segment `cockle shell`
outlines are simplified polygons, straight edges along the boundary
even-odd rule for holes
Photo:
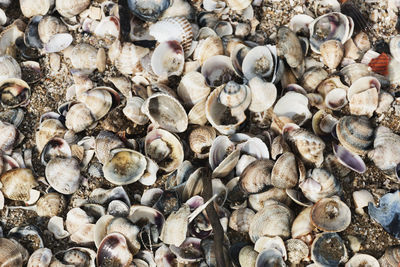
[[[314,168],[309,175],[309,177],[300,183],[299,186],[306,197],[311,201],[316,202],[321,199],[332,196],[338,193],[341,188],[340,184],[337,180],[331,173],[324,169],[318,168]]]
[[[179,96],[183,101],[184,105],[191,107],[200,102],[206,99],[210,92],[210,87],[206,83],[204,76],[201,73],[193,71],[185,74],[182,78],[180,82],[178,87],[177,92]]]

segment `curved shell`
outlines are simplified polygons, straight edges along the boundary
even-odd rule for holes
[[[249,234],[251,241],[255,243],[260,237],[265,236],[271,236],[269,237],[279,236],[284,239],[290,237],[290,229],[294,216],[293,212],[289,208],[283,204],[275,201],[271,201],[271,203],[265,204],[264,208],[256,213],[250,223]]]
[[[340,184],[337,180],[331,173],[324,169],[317,168],[313,169],[309,177],[300,183],[299,186],[306,197],[311,201],[316,202],[321,199],[326,197],[330,197],[340,192]]]
[[[175,98],[163,93],[156,93],[146,99],[142,106],[142,111],[152,122],[157,127],[163,128],[168,131],[173,132],[182,132],[186,130],[188,125],[188,118],[186,112],[180,103]]]
[[[294,32],[287,27],[283,26],[279,28],[277,34],[277,52],[278,56],[283,56],[288,64],[292,68],[296,68],[302,63],[304,56],[303,50],[299,39]]]
[[[392,246],[387,248],[384,254],[379,260],[380,266],[396,267],[398,264],[400,257],[400,247],[398,246]]]
[[[289,188],[293,188],[297,184],[299,175],[295,155],[290,152],[286,152],[280,156],[275,163],[271,173],[271,184],[276,187],[284,189]]]
[[[51,37],[56,34],[61,33],[66,33],[67,29],[66,25],[63,24],[61,20],[56,17],[52,16],[44,16],[40,21],[38,25],[38,32],[40,39],[44,44],[48,43]]]
[[[148,117],[144,114],[142,113],[141,108],[144,102],[145,101],[141,98],[136,96],[132,97],[128,97],[127,100],[126,105],[123,110],[124,115],[130,120],[136,124],[141,125],[145,125],[149,121]]]
[[[347,105],[348,101],[347,100],[347,93],[345,89],[339,88],[337,88],[333,89],[326,94],[325,99],[325,106],[333,110],[338,110],[342,108]]]
[[[311,247],[311,259],[316,263],[324,266],[339,266],[339,264],[347,261],[347,251],[343,241],[337,233],[323,233],[318,235],[314,240]],[[331,253],[333,248],[335,253]]]
[[[250,105],[249,110],[253,112],[261,112],[265,111],[271,107],[275,102],[277,98],[277,91],[276,87],[273,83],[269,83],[264,81],[259,77],[254,77],[249,81],[248,85],[250,88],[252,97]]]
[[[113,99],[111,93],[107,90],[112,88],[102,87],[98,87],[82,93],[82,94],[78,96],[79,100],[83,102],[91,112],[95,120],[99,120],[107,114],[111,108],[113,103]]]
[[[308,98],[302,94],[293,91],[289,91],[282,97],[278,100],[274,107],[273,111],[275,115],[279,116],[283,116],[287,117],[291,119],[300,126],[312,117],[312,114],[308,108]]]
[[[184,52],[182,47],[178,41],[172,40],[170,41],[162,42],[155,49],[151,58],[151,66],[153,71],[157,76],[161,77],[178,76],[182,74],[184,67],[185,60],[184,57]]]
[[[224,51],[223,43],[222,42],[221,38],[214,33],[216,35],[214,36],[210,36],[205,39],[201,39],[198,44],[195,50],[194,49],[193,59],[198,60],[200,65],[202,65],[210,58],[217,55],[222,55]]]
[[[311,218],[312,222],[317,228],[322,230],[325,232],[340,232],[346,229],[350,225],[351,219],[351,212],[348,206],[343,202],[336,198],[324,198],[315,203],[311,210]]]
[[[247,80],[251,80],[253,78],[257,76],[261,78],[267,78],[273,75],[274,69],[274,62],[272,54],[270,50],[267,46],[258,46],[251,49],[246,55],[243,60],[242,66],[242,70],[244,75]]]
[[[0,129],[2,133],[0,137],[0,149],[6,153],[11,155],[12,149],[13,149],[15,145],[17,145],[19,137],[19,132],[17,128],[12,124],[5,122],[0,121]]]
[[[246,8],[250,5],[252,1],[250,0],[227,0],[227,5],[233,10],[242,10]]]
[[[191,107],[200,102],[206,99],[210,92],[210,87],[206,83],[204,76],[200,72],[194,71],[185,74],[182,78],[177,89],[177,92],[180,98],[182,99],[185,106]]]
[[[57,11],[64,17],[69,18],[74,16],[77,15],[83,11],[89,6],[91,1],[89,0],[74,0],[70,1],[66,0],[55,0],[55,3]]]
[[[11,78],[21,78],[21,69],[17,61],[12,57],[8,55],[2,55],[4,56],[0,56],[0,81],[4,79]]]
[[[262,191],[265,187],[271,184],[271,171],[273,166],[273,162],[269,160],[265,159],[263,160],[257,160],[251,163],[245,168],[240,177],[239,183],[241,188],[244,192],[251,193],[258,193]]]
[[[240,232],[248,232],[250,223],[253,218],[255,214],[256,213],[252,210],[248,208],[241,208],[234,211],[233,212],[229,218],[229,227],[234,230]]]
[[[336,40],[329,40],[327,41],[326,41],[320,45],[320,51],[323,62],[329,69],[336,69],[336,68],[341,62],[344,55],[344,48],[341,42]]]
[[[154,21],[158,19],[162,14],[172,3],[172,1],[168,0],[128,0],[127,2],[130,10],[137,16],[142,19],[148,21]]]
[[[75,45],[71,51],[71,53],[69,57],[74,68],[81,71],[90,73],[97,68],[97,59],[98,50],[94,47],[92,45],[83,43],[78,43],[80,44]]]
[[[14,108],[20,106],[26,105],[28,103],[31,93],[31,88],[24,80],[16,78],[8,78],[0,81],[0,98],[1,104],[5,107],[10,108]]]
[[[104,177],[113,184],[120,185],[130,184],[137,181],[141,178],[145,171],[147,166],[147,162],[145,156],[138,152],[130,149],[118,148],[111,151],[110,159],[105,163],[103,167]]]
[[[232,65],[230,58],[226,56],[220,55],[217,55],[210,57],[206,60],[202,66],[201,71],[202,74],[205,78],[206,82],[210,87],[214,87],[221,86],[225,83],[229,82],[234,78],[235,72]]]
[[[238,113],[245,111],[250,104],[251,100],[251,95],[249,87],[245,85],[241,85],[233,81],[229,81],[223,88],[218,97],[218,101],[222,104],[230,108],[232,113],[232,114],[237,111]]]
[[[100,267],[105,267],[111,265],[109,264],[114,264],[118,266],[127,266],[132,260],[132,255],[129,251],[128,246],[126,239],[122,234],[116,233],[111,233],[105,237],[101,242],[99,248],[97,252],[97,265]]]
[[[370,150],[372,146],[374,135],[374,130],[371,125],[368,119],[364,117],[348,116],[343,116],[339,121],[336,126],[336,133],[339,140],[342,145],[347,149],[357,154],[362,155],[366,154]]]
[[[213,142],[216,137],[216,132],[214,128],[207,126],[203,126],[196,128],[190,132],[189,137],[189,145],[191,149],[195,154],[196,156],[200,158],[204,158],[208,156],[210,148],[211,148]]]
[[[32,253],[27,264],[27,267],[45,267],[49,266],[53,255],[50,249],[46,248],[40,248],[38,249]]]
[[[38,130],[37,129],[35,137],[36,141],[36,146],[39,152],[41,152],[44,147],[51,138],[56,137],[63,137],[66,130],[63,125],[59,120],[55,119],[46,119],[40,123]]]
[[[39,216],[48,217],[50,217],[57,216],[63,212],[66,205],[66,201],[63,195],[58,193],[48,193],[40,197],[36,204],[37,208],[36,211]]]
[[[71,194],[75,192],[79,188],[80,182],[80,177],[81,179],[80,173],[79,162],[74,158],[52,158],[48,163],[45,170],[46,178],[49,184],[58,192],[65,194]]]
[[[370,255],[366,254],[356,253],[345,265],[345,267],[359,267],[367,265],[367,266],[374,267],[379,267],[381,266],[378,261],[377,259]]]
[[[180,166],[184,159],[184,153],[182,144],[176,136],[165,130],[159,129],[154,129],[146,135],[145,142],[145,151],[146,155],[157,163],[160,169],[169,172],[176,170]]]
[[[315,228],[311,221],[311,207],[307,207],[300,212],[294,220],[292,225],[291,228],[291,232],[292,238],[296,238],[297,239],[307,235],[311,233],[314,229]]]
[[[50,8],[54,3],[54,1],[50,0],[42,0],[38,1],[32,0],[19,0],[20,4],[21,12],[22,12],[24,16],[29,18],[38,15],[44,15],[48,12]]]
[[[4,266],[10,266],[22,267],[23,265],[23,257],[21,253],[16,244],[12,241],[8,239],[4,238],[0,238],[0,248],[1,252],[0,257],[0,264]]]
[[[2,185],[1,191],[2,191],[5,197],[13,200],[26,201],[30,200],[30,193],[31,189],[35,187],[37,183],[35,179],[31,170],[22,168],[18,168],[16,169],[12,169],[2,174],[0,178]]]
[[[393,36],[390,41],[390,52],[394,59],[400,62],[400,35],[395,35],[397,36]]]
[[[65,124],[68,129],[72,130],[77,133],[83,131],[93,124],[95,120],[89,108],[83,103],[77,103],[72,105],[68,111],[68,112],[65,119]]]

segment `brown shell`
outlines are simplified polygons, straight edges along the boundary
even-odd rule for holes
[[[5,197],[13,200],[28,201],[30,197],[30,190],[37,185],[36,181],[31,170],[23,168],[16,169],[12,169],[8,171],[1,175],[0,179],[3,186],[2,191]]]
[[[48,193],[39,198],[39,199],[36,204],[37,206],[37,214],[42,217],[50,217],[57,216],[62,213],[66,205],[66,203],[65,199],[63,195],[58,193]]]
[[[6,267],[22,267],[23,265],[23,260],[21,252],[19,250],[15,244],[11,241],[5,238],[0,238],[0,265]]]
[[[348,206],[337,198],[324,198],[315,203],[311,210],[311,220],[314,225],[318,228],[326,232],[340,232],[346,229],[350,225],[351,219],[351,212]]]
[[[234,230],[240,232],[248,232],[249,230],[250,223],[255,214],[256,213],[252,210],[248,208],[242,208],[235,210],[231,215],[229,219],[229,227]]]
[[[240,177],[239,184],[241,188],[244,192],[251,193],[257,193],[263,190],[266,186],[271,184],[271,171],[274,165],[273,161],[265,159],[261,160],[257,160],[253,162],[246,167],[242,173]]]
[[[281,155],[275,163],[271,175],[271,182],[273,186],[284,189],[289,188],[293,188],[297,184],[298,180],[298,173],[295,155],[290,152],[286,152],[282,155]]]

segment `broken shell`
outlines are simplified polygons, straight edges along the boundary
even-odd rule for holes
[[[317,235],[312,244],[311,249],[311,259],[316,263],[321,265],[332,266],[337,266],[341,263],[346,262],[348,258],[347,251],[343,241],[337,233],[323,233]]]
[[[202,256],[201,246],[200,245],[201,239],[189,237],[185,239],[185,241],[178,247],[171,245],[170,248],[171,250],[177,257],[178,262],[186,263],[186,264],[195,262],[199,262],[201,260]]]
[[[69,232],[65,230],[64,229],[64,224],[63,219],[62,217],[54,216],[52,217],[51,217],[47,225],[47,229],[53,234],[56,239],[62,239],[67,237],[70,236]]]
[[[339,41],[343,44],[351,37],[349,20],[347,16],[339,12],[333,12],[321,16],[317,18],[309,25],[310,37],[310,43],[312,50],[316,53],[320,53],[320,45],[326,41],[335,39]]]
[[[290,152],[286,152],[280,156],[275,163],[271,173],[271,184],[276,187],[284,189],[289,188],[293,188],[297,184],[298,178],[298,170],[295,155]]]
[[[274,62],[272,54],[270,50],[267,46],[258,46],[251,49],[246,55],[243,60],[242,66],[242,70],[244,75],[247,80],[251,80],[253,78],[257,76],[261,78],[268,78],[274,74]]]
[[[224,136],[219,136],[215,138],[210,149],[209,160],[210,167],[213,171],[213,177],[223,177],[230,173],[237,163],[239,159],[240,153],[240,149],[234,149],[235,145],[228,137]]]
[[[156,127],[161,127],[168,131],[173,132],[182,132],[186,130],[188,124],[188,120],[186,112],[180,103],[173,97],[166,94],[160,93],[156,93],[146,99],[142,106],[142,112],[148,116],[148,117]]]
[[[183,205],[179,210],[170,214],[166,220],[162,229],[160,239],[166,244],[171,244],[177,247],[181,246],[184,241],[185,241],[187,233],[188,218],[190,214],[190,209],[188,205]]]
[[[29,85],[24,81],[20,79],[16,78],[8,78],[0,81],[0,98],[1,104],[5,107],[9,108],[13,108],[27,104],[29,100],[31,93],[31,89]]]
[[[79,162],[74,158],[52,158],[48,163],[45,170],[46,178],[49,184],[58,192],[65,194],[71,194],[75,192],[79,188],[80,182],[80,177],[81,179],[80,173]]]
[[[277,35],[277,51],[278,56],[283,56],[288,64],[292,68],[296,68],[302,63],[304,56],[300,41],[294,32],[288,28],[284,26],[278,28]]]
[[[255,212],[248,208],[242,208],[235,210],[231,215],[229,219],[229,227],[234,230],[240,232],[248,232],[249,230],[249,225],[252,219],[255,214]]]
[[[307,37],[309,34],[309,30],[308,25],[313,22],[314,18],[308,15],[304,14],[296,14],[291,18],[288,26],[293,32],[297,34],[300,33],[304,33]]]
[[[364,155],[371,149],[374,135],[374,130],[371,125],[369,121],[366,117],[344,116],[339,121],[336,126],[336,133],[338,138],[340,142],[344,147],[352,152],[356,153],[360,155]]]
[[[385,230],[396,238],[400,237],[400,228],[397,222],[399,214],[400,200],[400,191],[397,191],[393,193],[388,193],[381,197],[379,201],[379,206],[375,207],[373,203],[368,203],[368,212],[371,217],[380,224]]]
[[[56,9],[63,17],[70,18],[76,15],[77,15],[86,9],[90,4],[90,0],[75,0],[71,1],[61,0],[55,0]]]
[[[16,78],[20,79],[21,77],[21,69],[17,61],[12,57],[8,55],[2,55],[4,56],[0,56],[0,81],[4,79],[12,78]]]
[[[52,16],[44,16],[40,21],[38,25],[38,34],[40,38],[40,39],[43,43],[44,44],[48,43],[51,37],[56,34],[61,33],[66,33],[67,31],[67,27],[63,24],[61,20],[56,17]]]
[[[107,131],[100,131],[95,140],[95,153],[98,160],[103,164],[104,164],[109,161],[109,160],[111,156],[110,152],[112,149],[119,148],[123,148],[125,145],[121,139],[115,134],[111,132]]]
[[[363,209],[368,206],[368,204],[369,202],[374,203],[374,199],[372,195],[369,191],[365,190],[360,190],[358,191],[354,191],[353,194],[353,198],[355,206],[355,209],[356,213],[361,214],[361,215],[366,213],[364,211]]]
[[[110,220],[111,221],[105,220],[108,222],[103,226],[106,226],[106,233],[108,234],[115,233],[119,233],[123,235],[126,239],[129,248],[132,254],[136,254],[140,249],[140,244],[137,237],[140,231],[139,227],[134,224],[129,220],[125,218],[121,217],[116,217]],[[100,234],[99,236],[94,235],[96,239],[101,240],[106,236],[105,232],[104,235]],[[96,222],[96,228],[99,226]],[[99,247],[102,245],[100,243]]]
[[[0,178],[2,185],[1,191],[2,191],[5,197],[13,200],[26,201],[30,200],[30,193],[31,189],[37,185],[37,181],[35,179],[31,170],[22,168],[16,168],[18,169],[13,169],[6,172],[2,174]]]
[[[250,0],[227,0],[227,5],[233,10],[242,10],[250,6],[250,5],[252,1]]]
[[[311,219],[313,224],[319,229],[325,232],[339,232],[343,231],[350,225],[351,219],[351,212],[348,206],[343,202],[336,198],[324,198],[315,203],[311,210]]]
[[[348,101],[347,100],[347,91],[344,89],[340,88],[336,88],[334,89],[333,89],[326,94],[325,99],[325,105],[329,108],[333,110],[338,110],[342,108],[347,105]]]
[[[45,267],[49,266],[53,255],[52,254],[51,250],[47,248],[40,248],[38,249],[32,253],[27,264],[27,267]]]
[[[171,41],[167,41],[159,44],[156,49],[155,49],[151,58],[151,66],[153,71],[156,75],[161,77],[178,76],[183,72],[185,59],[184,58],[184,52],[182,47],[178,41],[172,40]]]
[[[287,254],[284,242],[281,237],[275,236],[277,237],[266,237],[264,236],[259,238],[256,242],[254,246],[254,248],[257,252],[262,253],[262,251],[269,249],[273,249],[278,251],[281,255],[281,257],[285,260],[287,260]]]
[[[330,197],[340,192],[341,187],[339,183],[335,177],[325,169],[314,168],[309,175],[309,177],[300,183],[299,186],[306,197],[310,200],[316,202],[323,198]]]
[[[172,134],[167,131],[160,129],[155,129],[147,134],[145,141],[145,151],[146,155],[155,161],[163,171],[169,172],[177,169],[183,161],[184,154],[182,145],[180,141]]]
[[[256,261],[256,267],[261,267],[265,266],[266,267],[270,267],[275,266],[282,267],[286,266],[286,265],[282,257],[282,255],[278,250],[274,249],[268,249],[261,251],[258,255]]]
[[[250,105],[249,110],[253,112],[260,112],[265,111],[271,107],[274,103],[277,97],[277,89],[273,83],[268,83],[264,81],[259,77],[254,77],[249,81],[248,85],[250,88],[252,97]]]
[[[344,50],[343,46],[341,42],[336,40],[329,40],[327,41],[326,41],[320,45],[320,51],[322,59],[325,65],[330,69],[335,69],[339,65],[342,60],[344,54]]]
[[[97,255],[97,263],[99,267],[104,267],[112,265],[123,266],[127,266],[132,260],[132,255],[129,251],[128,246],[126,239],[122,234],[116,233],[112,233],[103,238],[98,250]]]
[[[279,236],[283,238],[288,238],[290,235],[290,227],[294,216],[292,211],[288,207],[281,203],[274,201],[270,201],[269,203],[265,203],[264,208],[256,213],[250,223],[249,234],[251,241],[255,243],[260,237],[265,236],[271,236],[269,237]]]
[[[380,265],[377,259],[367,254],[362,254],[356,253],[345,265],[345,267],[360,267],[364,265],[365,266],[366,265],[372,267],[379,267]]]
[[[210,92],[210,87],[207,86],[204,76],[198,72],[194,71],[185,74],[182,78],[179,84],[177,91],[178,95],[182,99],[185,106],[191,107],[200,102],[206,99]]]
[[[130,149],[121,148],[117,148],[112,150],[109,160],[103,167],[104,177],[113,184],[120,185],[130,184],[135,182],[141,178],[145,171],[147,166],[147,162],[145,156],[138,152]]]
[[[152,0],[148,1],[144,0],[128,0],[127,2],[130,10],[134,14],[140,18],[146,21],[154,21],[158,19],[166,9],[172,5],[172,1],[168,0]]]
[[[317,67],[312,67],[305,72],[302,78],[301,84],[307,92],[311,93],[315,91],[320,84],[328,77],[328,74],[326,70],[325,70],[321,67],[315,66]]]
[[[338,119],[335,118],[329,110],[326,110],[322,109],[315,113],[312,119],[312,124],[313,132],[318,135],[323,135],[330,134],[336,125]]]
[[[202,127],[195,128],[189,135],[189,145],[191,149],[195,154],[197,158],[203,158],[208,157],[211,146],[213,142],[216,137],[216,132],[214,128],[207,126],[200,126]]]
[[[288,257],[288,261],[293,264],[299,264],[302,260],[306,259],[309,254],[309,249],[306,243],[299,239],[290,239],[285,242],[285,243],[287,250]]]

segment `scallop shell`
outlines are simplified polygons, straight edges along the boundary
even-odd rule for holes
[[[368,119],[364,117],[349,116],[345,116],[341,118],[336,126],[336,133],[339,140],[342,145],[347,149],[357,154],[362,155],[366,154],[372,147],[373,140],[374,136],[374,130],[371,125]]]

